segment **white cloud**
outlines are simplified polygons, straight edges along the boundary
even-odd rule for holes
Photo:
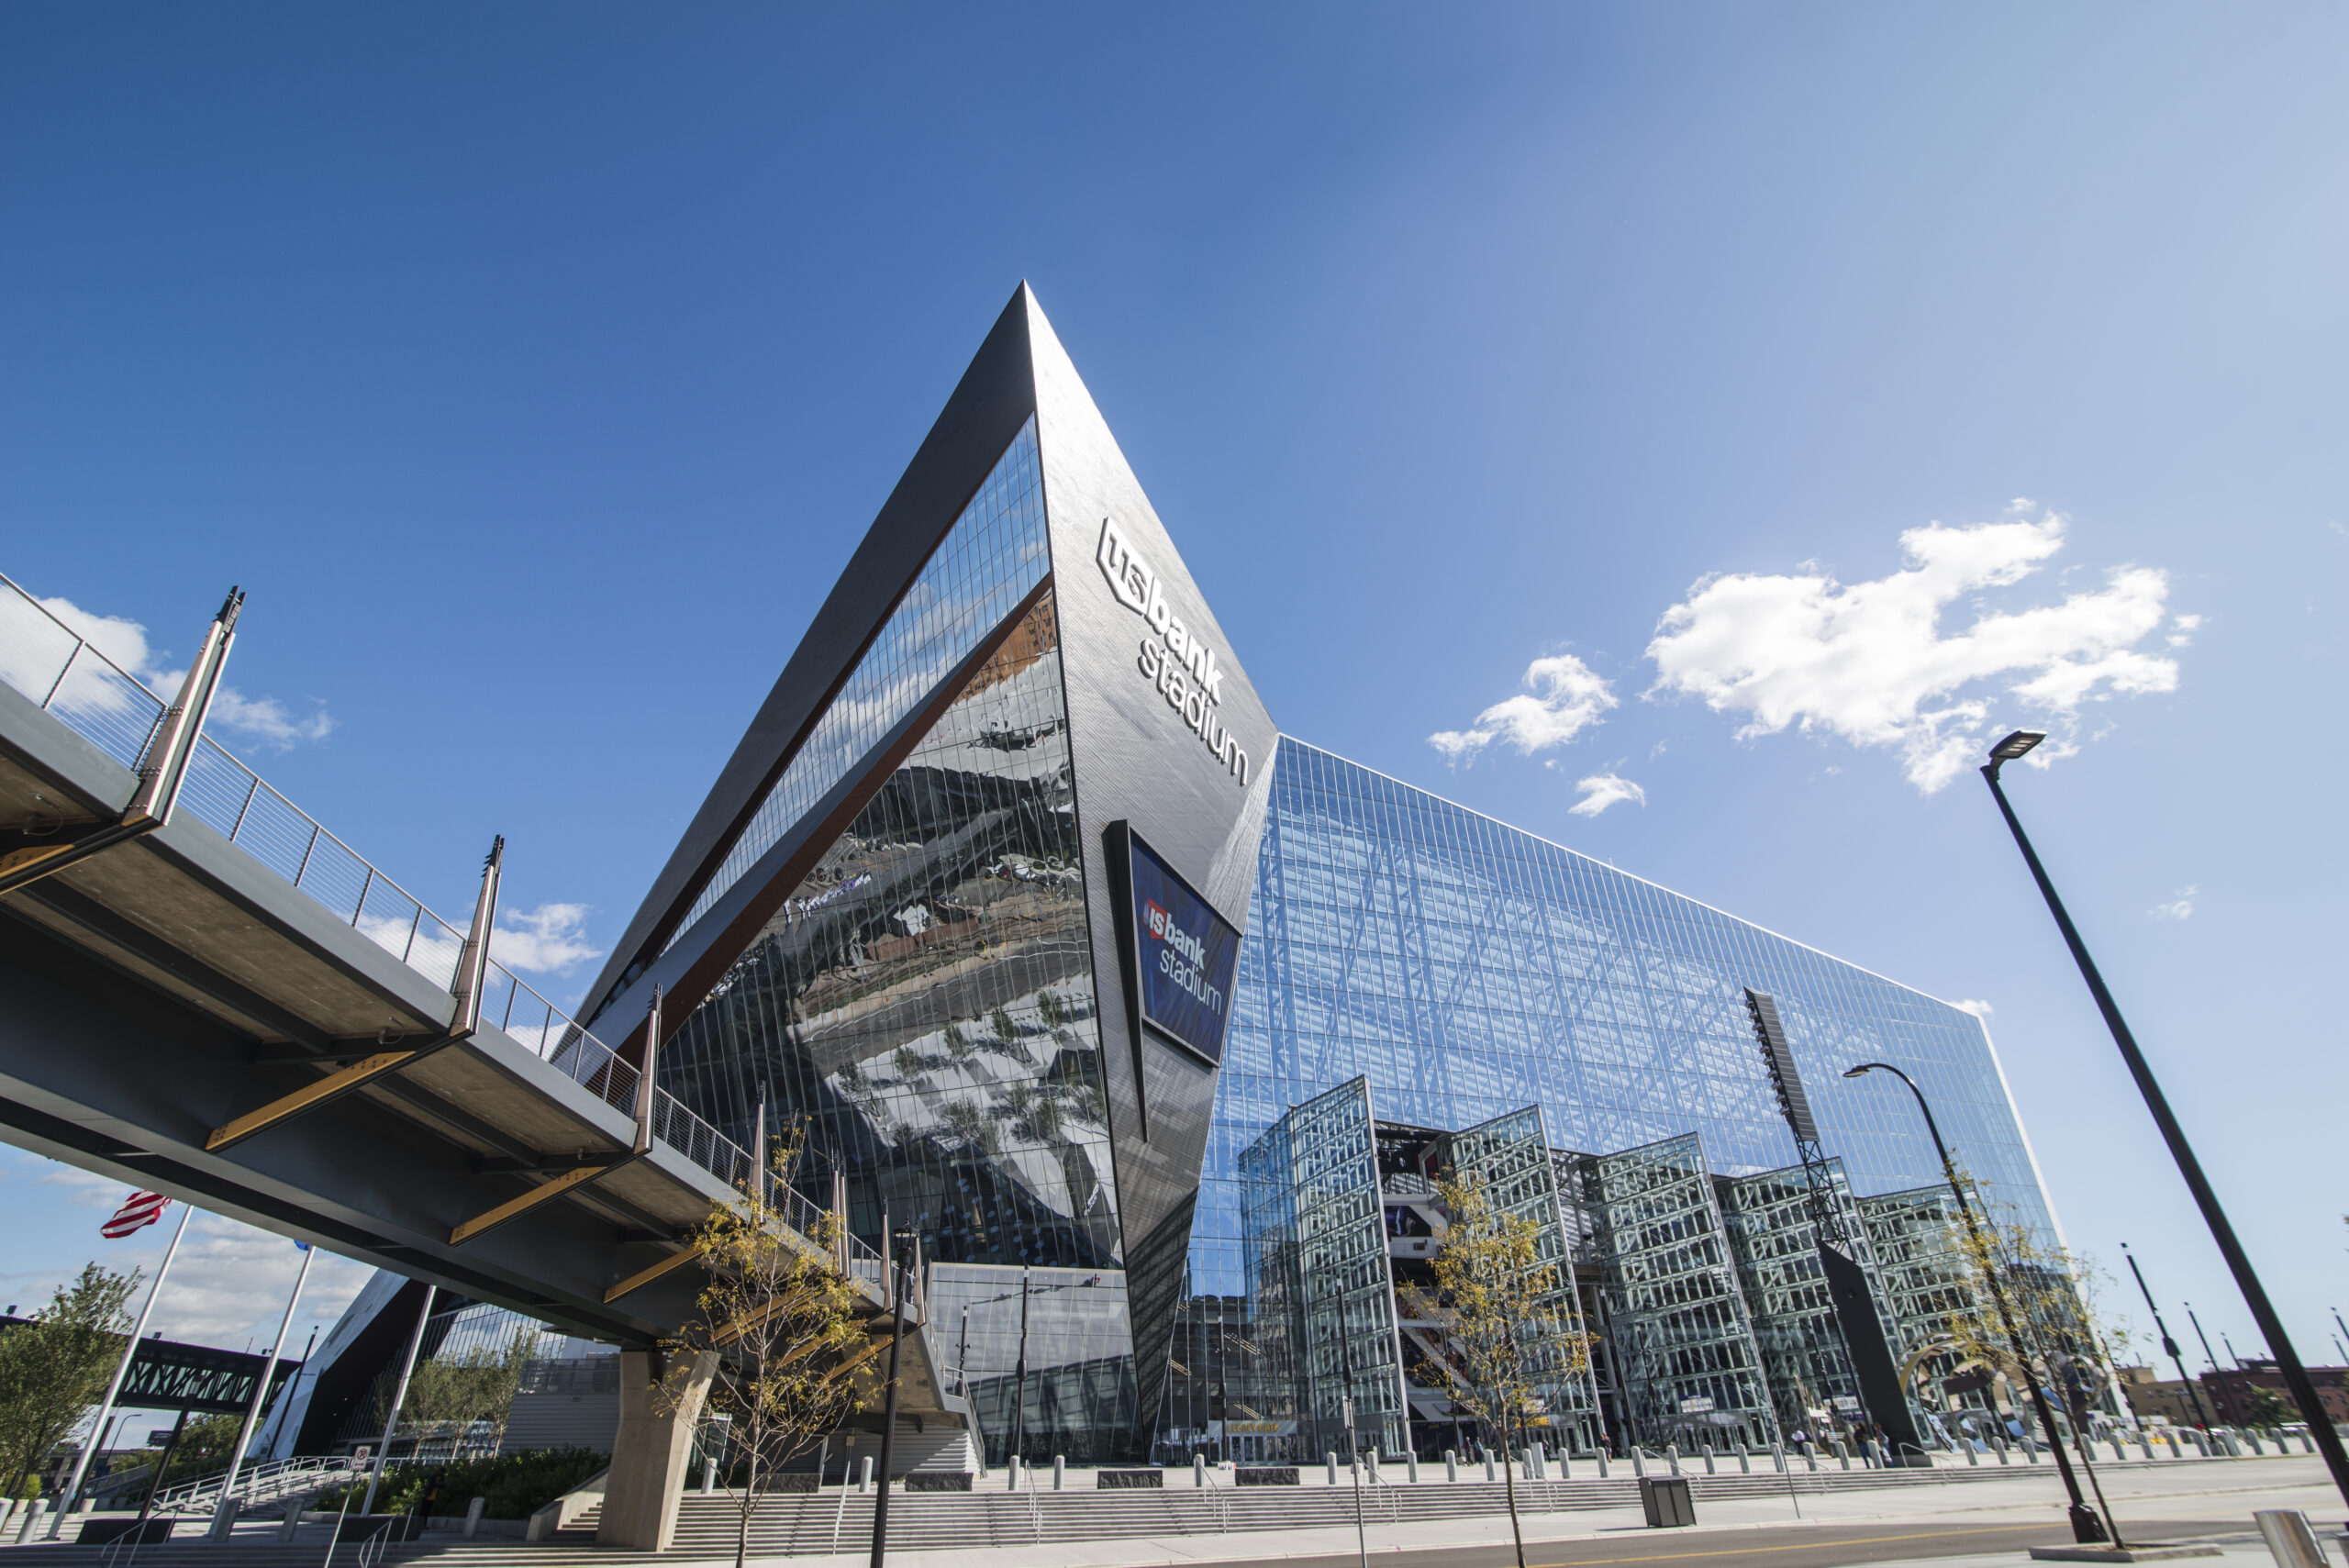
[[[583,929],[587,906],[571,903],[543,903],[531,911],[503,911],[490,944],[491,958],[510,970],[541,973],[567,973],[581,962],[603,956],[603,951],[587,942]]]
[[[146,627],[135,620],[87,611],[62,596],[41,599],[42,606],[111,662],[166,699],[176,699],[186,671],[164,667],[162,653],[150,645]],[[320,740],[336,728],[336,721],[320,702],[313,712],[299,715],[276,697],[250,698],[234,686],[223,684],[217,692],[206,722],[207,733],[229,736],[281,752],[300,742]],[[101,671],[82,672],[77,665],[54,700],[77,708],[109,708],[123,703],[123,694],[109,690]]]
[[[1582,778],[1575,786],[1583,797],[1568,809],[1572,815],[1595,817],[1615,803],[1630,801],[1645,806],[1644,790],[1637,784],[1611,773]]]
[[[2148,911],[2155,918],[2182,921],[2192,917],[2199,894],[2199,886],[2190,885],[2175,891],[2172,900],[2155,905]]]
[[[1880,578],[1846,585],[1813,569],[1798,575],[1744,573],[1704,578],[1664,615],[1647,651],[1659,669],[1655,690],[1698,696],[1716,711],[1748,715],[1740,739],[1779,732],[1791,724],[1838,735],[1856,745],[1898,749],[1908,778],[1926,794],[1938,790],[1979,757],[1995,712],[2000,728],[2017,719],[2038,720],[2054,736],[2029,760],[2040,766],[2076,750],[2077,711],[2083,702],[2175,688],[2179,669],[2173,660],[2134,651],[2165,620],[2167,577],[2161,570],[2133,566],[2113,569],[2104,589],[2010,612],[1990,609],[1976,597],[1973,623],[1954,636],[1942,634],[1941,615],[1956,601],[2021,582],[2062,549],[2065,518],[2017,501],[2001,521],[1958,528],[1932,524],[1901,534],[1907,567]],[[1965,688],[2004,680],[2004,695]]]
[[[1963,1011],[1987,1021],[1994,1015],[1995,1009],[1992,1004],[1986,1000],[1967,999],[1955,1002],[1954,1006]]]
[[[1439,732],[1429,737],[1430,743],[1456,763],[1471,761],[1494,740],[1505,740],[1525,755],[1571,741],[1576,734],[1619,703],[1608,681],[1570,653],[1536,659],[1527,669],[1522,681],[1530,695],[1517,695],[1486,708],[1468,730]]]
[[[192,1218],[148,1327],[168,1339],[235,1350],[263,1349],[276,1332],[303,1254],[290,1239],[199,1208]],[[64,1201],[89,1212],[90,1256],[113,1271],[135,1269],[150,1281],[181,1216],[177,1201],[166,1207],[159,1222],[117,1242],[99,1238],[98,1226],[133,1190],[115,1178],[58,1164],[37,1177],[37,1184],[59,1191]],[[369,1265],[321,1251],[307,1278],[286,1353],[298,1356],[312,1328],[331,1325],[373,1271]],[[13,1274],[7,1278],[9,1299],[28,1308],[45,1301],[68,1274]],[[130,1304],[134,1314],[144,1298],[144,1285]]]

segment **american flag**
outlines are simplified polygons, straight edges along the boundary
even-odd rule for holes
[[[157,1221],[170,1200],[162,1195],[150,1192],[134,1192],[102,1227],[102,1235],[108,1240],[121,1239]]]

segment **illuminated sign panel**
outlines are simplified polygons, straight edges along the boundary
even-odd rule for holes
[[[1241,934],[1189,887],[1137,835],[1129,839],[1133,925],[1141,1015],[1144,1025],[1213,1065],[1220,1065]]]

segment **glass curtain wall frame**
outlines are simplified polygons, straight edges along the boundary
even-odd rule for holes
[[[1936,1343],[1949,1343],[1951,1319],[1969,1315],[1976,1308],[1962,1223],[1954,1195],[1944,1184],[1857,1198],[1854,1202],[1891,1310],[1887,1322],[1897,1336],[1894,1358],[1904,1368]],[[1954,1445],[1951,1418],[1968,1409],[1987,1413],[1992,1406],[1987,1390],[1949,1394],[1941,1382],[1960,1369],[1962,1358],[1954,1352],[1921,1357],[1912,1389],[1912,1402],[1926,1417],[1920,1428]]]
[[[1751,1312],[1777,1416],[1789,1435],[1800,1430],[1814,1438],[1857,1422],[1865,1407],[1846,1338],[1830,1294],[1810,1209],[1809,1176],[1802,1166],[1793,1166],[1741,1177],[1716,1177],[1715,1186]],[[1840,1155],[1824,1162],[1831,1199],[1839,1208],[1852,1254],[1866,1277],[1880,1321],[1892,1322],[1892,1313]]]
[[[1686,1451],[1738,1443],[1763,1447],[1780,1439],[1763,1358],[1699,1134],[1688,1134],[1610,1155],[1573,1155],[1579,1190],[1573,1195],[1607,1263],[1608,1324],[1626,1425],[1621,1440],[1656,1448],[1678,1441]]]
[[[1110,1463],[1125,1456],[1134,1416],[1133,1362],[1129,1350],[1124,1274],[1117,1269],[1024,1269],[999,1265],[939,1263],[929,1271],[932,1343],[956,1370],[951,1385],[970,1399],[985,1456],[990,1466],[1006,1462],[1015,1439],[1025,1460],[1048,1464],[1055,1454],[1079,1464]],[[1025,1307],[1024,1380],[1020,1375]]]
[[[1536,1265],[1551,1269],[1557,1286],[1540,1304],[1546,1321],[1556,1324],[1560,1341],[1538,1347],[1528,1362],[1547,1409],[1532,1437],[1572,1452],[1587,1451],[1603,1441],[1604,1426],[1595,1370],[1595,1336],[1586,1317],[1564,1200],[1541,1106],[1529,1106],[1451,1135],[1443,1143],[1443,1156],[1455,1174],[1481,1179],[1497,1210],[1534,1224]]]
[[[772,918],[674,1036],[660,1062],[662,1084],[730,1137],[745,1139],[763,1098],[772,1127],[804,1124],[809,1147],[799,1184],[820,1194],[835,1171],[847,1180],[851,1229],[878,1245],[887,1225],[912,1224],[932,1262],[1100,1269],[1119,1266],[1119,1238],[1052,595],[1047,589],[778,906]]]
[[[1353,1399],[1354,1442],[1398,1457],[1408,1444],[1407,1397],[1377,1162],[1376,1129],[1367,1079],[1357,1079],[1292,1108],[1241,1157],[1249,1197],[1251,1278],[1262,1318],[1285,1315],[1297,1389],[1297,1445],[1305,1455],[1348,1451],[1343,1401]]]
[[[787,831],[857,766],[884,737],[919,705],[1049,573],[1051,567],[1036,421],[1030,417],[919,570],[839,692],[825,709],[678,924],[670,942],[692,929]]]

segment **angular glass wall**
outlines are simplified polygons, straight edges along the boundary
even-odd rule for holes
[[[951,1386],[970,1399],[989,1464],[1002,1464],[1015,1447],[1029,1461],[1047,1463],[1057,1453],[1078,1464],[1117,1460],[1133,1418],[1133,1373],[1128,1337],[1124,1275],[1118,1270],[1020,1269],[1002,1266],[941,1263],[931,1270],[930,1292],[933,1341],[956,1370]]]
[[[1824,1135],[1863,1193],[1911,1189],[1939,1177],[1939,1160],[1910,1106],[1839,1077],[1854,1061],[1898,1064],[1920,1084],[1987,1194],[2053,1236],[2036,1176],[1980,1020],[1954,1006],[1286,737],[1280,743],[1191,1246],[1191,1290],[1205,1297],[1245,1295],[1249,1274],[1238,1157],[1292,1106],[1367,1074],[1382,1117],[1428,1128],[1464,1129],[1538,1103],[1553,1143],[1578,1150],[1620,1151],[1695,1132],[1721,1173],[1742,1176],[1784,1164],[1789,1138],[1757,1055],[1742,995],[1748,985],[1776,995]]]
[[[1454,1174],[1481,1181],[1497,1210],[1534,1225],[1536,1263],[1550,1269],[1556,1286],[1539,1302],[1545,1320],[1557,1325],[1558,1340],[1528,1346],[1527,1369],[1546,1409],[1534,1422],[1542,1440],[1574,1452],[1587,1451],[1602,1440],[1597,1384],[1592,1373],[1590,1335],[1580,1303],[1572,1244],[1541,1107],[1534,1105],[1455,1133],[1444,1140],[1442,1158]],[[1435,1440],[1430,1433],[1419,1451],[1430,1455],[1453,1444]],[[1427,1348],[1440,1353],[1440,1345],[1431,1341]]]
[[[1031,418],[963,509],[824,714],[677,928],[680,934],[691,929],[790,828],[829,792],[1043,580],[1050,567],[1035,426]]]
[[[1571,1157],[1578,1181],[1570,1199],[1586,1215],[1595,1253],[1605,1260],[1603,1295],[1622,1400],[1623,1439],[1653,1448],[1677,1441],[1687,1451],[1735,1444],[1767,1445],[1778,1436],[1751,1318],[1742,1291],[1699,1137],[1691,1134],[1611,1155]]]
[[[811,1136],[809,1190],[823,1191],[834,1168],[849,1179],[851,1229],[877,1243],[885,1222],[916,1226],[933,1261],[1101,1269],[1118,1264],[1119,1234],[1052,595],[1046,592],[809,872],[662,1052],[662,1083],[734,1139],[746,1139],[763,1096],[772,1123],[805,1118]]]
[[[1247,1195],[1249,1274],[1264,1318],[1285,1317],[1289,1358],[1297,1381],[1298,1453],[1348,1452],[1344,1402],[1353,1401],[1354,1442],[1399,1455],[1408,1444],[1408,1422],[1371,1103],[1366,1082],[1356,1079],[1291,1110],[1239,1158]]]
[[[1717,1188],[1779,1419],[1790,1435],[1798,1429],[1818,1437],[1822,1423],[1863,1419],[1864,1402],[1820,1259],[1806,1171],[1795,1167],[1743,1177],[1717,1179]],[[1866,1274],[1880,1320],[1893,1319],[1841,1159],[1830,1158],[1825,1167],[1852,1253]]]
[[[1895,1357],[1905,1365],[1923,1349],[1947,1338],[1951,1318],[1971,1312],[1973,1301],[1962,1223],[1954,1196],[1945,1184],[1858,1198],[1855,1205],[1890,1307]],[[1960,1369],[1956,1355],[1935,1355],[1920,1362],[1923,1390],[1919,1398],[1937,1436],[1950,1437],[1947,1414],[1966,1407],[1987,1408],[1987,1396],[1981,1392],[1940,1393],[1940,1380]]]

